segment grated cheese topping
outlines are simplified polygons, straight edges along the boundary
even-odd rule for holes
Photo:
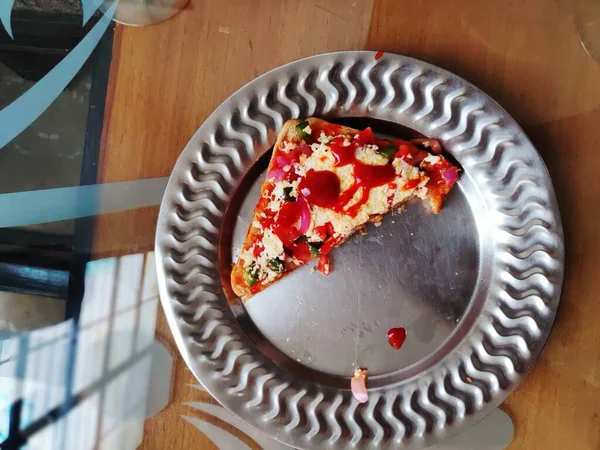
[[[420,169],[407,163],[401,158],[397,158],[392,161],[397,177],[392,183],[370,189],[368,199],[353,217],[325,208],[312,205],[311,210],[311,217],[309,229],[305,234],[307,242],[320,242],[321,238],[315,230],[329,223],[333,228],[335,238],[347,238],[355,229],[368,221],[371,216],[384,214],[392,207],[415,195],[424,199],[427,195],[427,183],[429,179]],[[355,185],[354,169],[351,164],[339,167],[335,167],[336,160],[328,144],[334,139],[321,132],[316,142],[310,144],[312,155],[301,154],[298,161],[282,168],[286,172],[293,170],[300,178],[292,182],[286,180],[276,181],[268,199],[268,210],[277,214],[286,200],[285,193],[295,198],[302,194],[299,189],[300,182],[308,170],[323,171],[330,171],[336,174],[340,181],[341,194]],[[254,221],[251,226],[262,230],[262,238],[240,253],[240,257],[245,268],[255,266],[258,271],[258,280],[268,282],[276,278],[280,272],[273,270],[269,263],[275,258],[295,266],[302,265],[301,261],[285,254],[282,240],[269,228],[263,228],[260,222]],[[378,146],[369,144],[357,149],[355,158],[364,164],[377,166],[390,163],[388,158],[378,152]],[[357,190],[352,199],[345,207],[346,210],[361,200],[363,192],[363,188]],[[289,153],[298,146],[291,142],[284,142],[280,147],[280,152]],[[429,155],[423,160],[431,164],[437,164],[442,158],[435,155]],[[411,180],[420,180],[416,187],[404,189],[404,184]],[[343,146],[351,146],[350,140],[344,135]],[[256,246],[262,247],[258,257],[254,257]],[[303,131],[309,134],[313,132],[308,125]],[[261,217],[268,217],[262,212]]]

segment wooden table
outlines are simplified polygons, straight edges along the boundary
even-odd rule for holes
[[[595,322],[600,318],[600,216],[596,210],[600,197],[600,148],[600,66],[580,46],[574,24],[575,5],[570,0],[458,0],[370,1],[190,0],[190,6],[173,20],[146,28],[117,27],[99,176],[102,182],[168,176],[183,146],[211,111],[233,91],[266,71],[287,62],[312,54],[345,49],[372,49],[409,55],[430,62],[464,77],[491,95],[523,126],[545,160],[555,184],[564,223],[567,252],[567,272],[562,301],[554,330],[535,368],[502,407],[515,421],[516,435],[510,449],[600,449],[600,329]],[[212,399],[187,385],[196,382],[180,357],[176,357],[173,399],[169,407],[147,422],[142,449],[209,449],[215,446],[179,416],[196,414],[183,402]],[[104,216],[97,221],[96,256],[122,253],[124,248],[147,252],[152,249],[157,207]],[[156,333],[177,354],[161,312]],[[203,418],[227,429],[228,425],[207,415]],[[249,438],[237,433],[252,449],[259,446]]]

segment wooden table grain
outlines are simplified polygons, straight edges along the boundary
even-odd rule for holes
[[[186,142],[215,107],[236,89],[265,71],[299,58],[323,52],[348,49],[382,50],[417,57],[453,72],[482,88],[505,108],[526,131],[546,162],[556,189],[564,224],[567,253],[567,273],[560,307],[554,330],[539,360],[527,378],[502,406],[515,421],[516,435],[510,449],[600,449],[600,327],[595,324],[600,316],[600,217],[597,210],[600,200],[600,178],[596,173],[600,164],[600,66],[581,47],[574,24],[578,3],[566,0],[411,0],[332,0],[254,0],[191,0],[187,9],[168,22],[144,28],[117,27],[99,173],[100,182],[168,176]],[[165,320],[159,312],[157,335],[176,354],[173,399],[168,407],[146,423],[143,449],[211,449],[215,446],[181,416],[196,416],[234,433],[251,448],[259,448],[258,443],[225,422],[190,408],[185,402],[214,400],[190,386],[196,382],[175,349]],[[101,216],[97,221],[95,251],[97,257],[152,249],[157,207]]]

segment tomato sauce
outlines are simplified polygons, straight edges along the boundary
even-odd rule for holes
[[[340,194],[340,181],[337,175],[330,171],[319,171],[309,170],[306,174],[305,178],[299,183],[299,190],[309,203],[318,206],[326,208],[333,208],[338,202]]]
[[[387,332],[388,341],[391,346],[396,349],[400,349],[404,343],[406,338],[407,332],[406,334],[406,329],[402,327],[392,328]]]

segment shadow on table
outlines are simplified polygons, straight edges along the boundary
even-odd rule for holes
[[[58,325],[31,332],[0,336],[0,449],[19,448],[24,445],[31,449],[57,448],[61,450],[70,449],[105,448],[135,449],[142,440],[143,426],[147,411],[147,399],[151,373],[157,302],[157,296],[153,253],[148,253],[94,261],[88,264],[85,279],[85,293],[79,321],[69,320]]]

